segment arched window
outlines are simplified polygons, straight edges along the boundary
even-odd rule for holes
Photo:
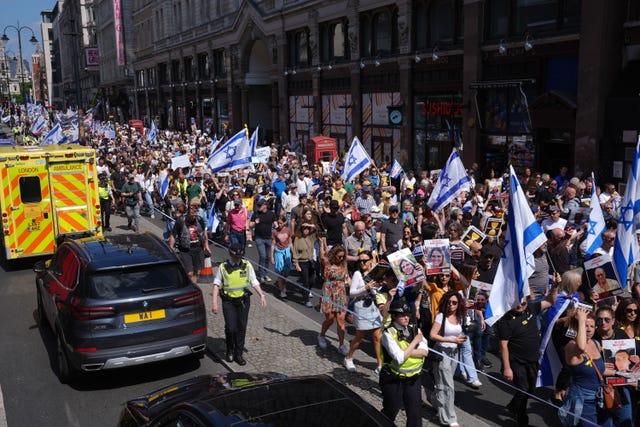
[[[525,33],[536,34],[564,33],[577,30],[580,24],[580,0],[486,0],[486,30],[487,38],[493,40],[511,37],[522,37]]]
[[[332,43],[333,50],[332,55],[335,58],[345,58],[345,38],[346,32],[344,26],[344,24],[340,22],[333,26]]]
[[[362,57],[381,55],[388,55],[397,52],[398,48],[397,44],[398,34],[398,28],[397,9],[394,5],[385,8],[364,12],[360,15],[360,48]]]

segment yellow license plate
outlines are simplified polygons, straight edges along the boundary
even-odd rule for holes
[[[125,323],[131,323],[162,319],[166,317],[165,309],[158,310],[148,311],[130,314],[125,314],[124,319]]]

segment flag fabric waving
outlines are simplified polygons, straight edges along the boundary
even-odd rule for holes
[[[46,121],[44,117],[40,114],[33,122],[30,128],[30,132],[34,135],[38,136],[43,132],[46,125]]]
[[[628,268],[638,256],[638,243],[635,235],[636,225],[639,221],[640,207],[640,137],[639,135],[635,154],[631,170],[628,179],[624,195],[620,209],[620,214],[614,248],[613,260],[618,277],[621,281],[624,288],[626,284],[627,272]]]
[[[146,137],[147,142],[152,143],[156,141],[158,133],[158,131],[154,121],[152,119],[150,129]]]
[[[41,141],[39,145],[46,145],[61,144],[65,142],[66,138],[62,131],[60,124],[61,123],[57,123],[44,137]]]
[[[435,211],[438,212],[451,202],[457,194],[464,190],[468,191],[470,187],[470,180],[463,165],[457,150],[454,148],[446,163],[444,168],[428,201],[428,205]]]
[[[592,174],[592,182],[593,184],[590,202],[591,211],[589,215],[586,242],[586,249],[585,253],[587,258],[602,244],[602,234],[606,227],[604,217],[597,193],[596,192],[596,184],[593,172]]]
[[[248,140],[246,129],[242,129],[218,149],[208,157],[207,163],[213,173],[225,170],[233,170],[251,165],[251,146]]]
[[[390,178],[394,179],[398,178],[401,174],[405,174],[403,168],[396,158],[394,161],[391,168],[389,176],[390,176]]]
[[[255,129],[251,136],[250,140],[251,152],[251,156],[255,156],[255,151],[257,147],[258,138],[259,124]]]
[[[535,219],[529,206],[527,198],[522,189],[512,166],[510,166],[509,203],[507,218],[507,229],[502,257],[499,264],[493,284],[485,314],[485,321],[491,326],[507,312],[519,304],[521,300],[529,295],[529,288],[528,279],[535,269],[535,262],[533,254],[547,240],[541,227]]]
[[[216,213],[215,207],[212,205],[209,211],[208,215],[208,219],[207,228],[210,232],[215,233],[218,227],[220,222],[218,217]]]
[[[351,182],[359,174],[369,167],[373,163],[367,152],[360,142],[358,138],[354,137],[350,148],[345,157],[342,177],[345,182]]]
[[[162,199],[166,197],[169,187],[169,173],[165,171],[163,171],[164,176],[162,177],[161,175],[159,192]]]

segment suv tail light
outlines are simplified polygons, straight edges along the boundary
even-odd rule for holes
[[[196,290],[198,291],[182,296],[178,297],[173,300],[173,307],[179,307],[191,305],[197,305],[203,303],[203,296],[201,290]]]
[[[112,307],[84,307],[72,305],[70,310],[71,314],[75,319],[80,320],[90,320],[102,318],[106,318],[111,317],[115,315],[115,309]]]

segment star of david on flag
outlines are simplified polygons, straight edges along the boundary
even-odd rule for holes
[[[343,170],[342,177],[345,182],[352,182],[357,176],[371,165],[374,164],[357,137],[354,137],[351,147],[346,155],[346,159]]]
[[[152,143],[154,143],[157,137],[158,133],[158,131],[154,121],[153,122],[152,120],[150,129],[146,137],[147,142]]]
[[[470,186],[470,180],[463,165],[457,150],[454,148],[444,167],[442,172],[439,177],[435,187],[427,203],[434,211],[439,212],[454,199],[456,195],[462,191],[468,191]]]
[[[245,167],[251,165],[251,146],[247,134],[246,129],[242,129],[208,157],[207,164],[211,169],[213,173],[219,172],[225,170],[233,170]]]
[[[586,240],[586,251],[587,259],[602,243],[602,232],[605,230],[606,226],[601,206],[596,191],[596,184],[593,172],[592,174],[592,181],[593,185],[590,202],[591,211],[589,215],[587,235]]]
[[[533,254],[547,239],[531,211],[528,200],[521,187],[512,166],[510,167],[509,204],[507,218],[507,229],[503,254],[496,273],[486,310],[485,319],[488,324],[492,325],[507,312],[519,304],[530,292],[528,279],[535,270],[535,262]]]
[[[635,233],[640,217],[640,137],[639,135],[635,154],[631,170],[628,179],[620,211],[620,215],[614,247],[613,260],[619,278],[624,282],[627,277],[628,267],[638,258],[639,252],[637,239]],[[627,283],[623,282],[623,288]]]

